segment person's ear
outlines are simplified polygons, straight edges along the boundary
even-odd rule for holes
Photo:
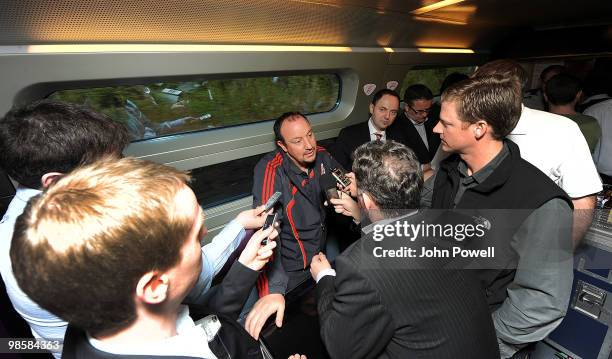
[[[287,149],[287,148],[283,142],[284,141],[278,140],[277,139],[277,144],[284,152],[288,152]]]
[[[369,111],[371,115],[373,114],[374,110],[374,104],[370,103],[369,107]]]
[[[480,139],[485,135],[488,129],[488,124],[484,121],[479,121],[474,124],[474,134],[475,138],[479,140]]]
[[[136,296],[143,302],[149,304],[159,304],[166,300],[168,296],[169,284],[169,279],[167,275],[162,273],[152,271],[144,274],[137,283],[136,292]]]
[[[41,178],[41,182],[42,188],[47,188],[62,176],[65,174],[58,172],[49,172],[44,174]]]
[[[574,106],[582,99],[583,95],[583,91],[581,90],[579,90],[576,95],[574,99]]]

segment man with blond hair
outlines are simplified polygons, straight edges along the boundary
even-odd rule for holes
[[[210,290],[202,301],[209,309],[199,311],[197,316],[181,303],[195,284],[200,274],[202,258],[200,240],[206,232],[203,212],[187,183],[190,177],[185,173],[169,167],[133,158],[107,160],[78,169],[62,178],[40,195],[32,199],[16,223],[10,253],[17,282],[24,292],[42,307],[70,322],[63,354],[68,357],[107,358],[133,355],[186,356],[209,358],[225,356],[241,357],[248,352],[260,356],[257,343],[224,314],[236,318],[257,278],[258,272],[268,260],[276,244],[272,240],[265,246],[261,244],[263,239],[276,237],[276,230],[272,226],[254,234],[222,283]],[[215,312],[221,319],[221,330],[211,334],[210,327],[193,321]]]

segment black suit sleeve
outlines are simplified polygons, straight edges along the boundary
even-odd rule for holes
[[[340,133],[333,146],[331,146],[330,151],[332,156],[344,169],[349,171],[352,167],[351,158],[352,150],[351,144],[352,142],[347,132],[343,128]]]
[[[237,318],[258,278],[259,272],[252,270],[236,260],[220,284],[213,286],[206,294],[201,304],[215,311]]]
[[[317,302],[321,332],[321,336],[331,358],[373,358],[378,356],[392,338],[395,328],[391,315],[382,304],[378,294],[364,277],[343,256],[336,258],[337,276],[326,276],[320,280],[316,287]]]

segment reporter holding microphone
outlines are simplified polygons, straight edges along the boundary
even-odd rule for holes
[[[351,216],[357,221],[368,220],[373,223],[362,228],[365,235],[335,259],[334,270],[324,254],[320,253],[312,258],[309,271],[316,282],[316,295],[321,337],[331,358],[364,358],[368,357],[401,358],[500,358],[492,321],[478,283],[463,271],[440,268],[438,261],[429,261],[427,268],[421,262],[405,258],[387,267],[384,258],[376,257],[371,250],[372,238],[367,234],[381,221],[392,224],[399,220],[418,224],[425,218],[417,211],[423,182],[421,167],[414,152],[405,146],[393,141],[373,141],[360,146],[355,152],[353,166],[355,187],[347,191],[357,193],[357,202],[345,193],[329,200],[336,212]],[[401,239],[393,237],[382,242],[388,245],[402,243]],[[362,218],[359,208],[364,209]]]

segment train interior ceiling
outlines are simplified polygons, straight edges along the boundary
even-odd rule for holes
[[[343,127],[367,119],[370,96],[365,94],[364,85],[404,87],[409,71],[438,68],[471,68],[494,58],[518,58],[533,73],[544,63],[564,61],[584,65],[595,58],[612,56],[612,1],[592,0],[575,1],[563,0],[441,0],[282,0],[238,1],[188,0],[140,1],[6,0],[0,2],[0,114],[6,113],[12,106],[47,97],[77,101],[94,107],[127,123],[134,140],[124,153],[194,172],[194,189],[206,210],[209,238],[240,211],[251,206],[252,167],[260,156],[274,148],[271,119],[286,111],[300,110],[308,113],[319,142],[328,145]],[[0,172],[0,209],[3,214],[13,195],[15,184]],[[146,110],[168,116],[157,118]],[[281,101],[273,97],[285,94]]]

